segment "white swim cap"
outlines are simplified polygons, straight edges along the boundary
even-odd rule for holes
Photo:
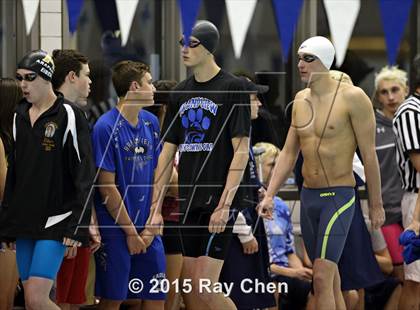
[[[303,42],[298,49],[298,53],[306,53],[317,56],[325,67],[329,70],[332,64],[334,59],[335,51],[334,47],[330,40],[324,37],[320,36],[316,36],[308,39]]]

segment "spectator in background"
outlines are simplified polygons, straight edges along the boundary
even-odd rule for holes
[[[91,90],[88,98],[87,113],[88,120],[92,128],[96,122],[99,117],[114,107],[115,107],[117,100],[115,92],[111,80],[111,69],[107,66],[105,62],[100,60],[98,60],[89,62],[90,72],[90,76],[92,83],[90,86]]]
[[[234,204],[240,207],[233,228],[233,233],[237,235],[231,241],[222,271],[220,277],[220,281],[234,284],[230,296],[238,309],[257,309],[270,307],[275,305],[274,295],[270,292],[260,292],[254,291],[245,293],[241,288],[240,283],[246,279],[254,279],[266,285],[271,282],[268,272],[269,262],[268,244],[264,224],[256,211],[256,207],[259,202],[260,191],[263,190],[263,186],[259,180],[253,150],[250,142],[249,157],[248,164],[234,200]],[[262,105],[259,96],[268,91],[268,86],[262,85],[254,84],[249,77],[241,76],[250,98],[250,104],[251,120],[256,120],[259,116],[259,110]]]
[[[0,100],[0,209],[3,198],[7,171],[7,158],[12,150],[13,134],[12,129],[14,109],[22,98],[22,91],[17,81],[9,78],[0,78],[0,91],[1,95]],[[0,244],[0,310],[7,310],[13,308],[13,302],[18,281],[18,274],[16,262],[16,254],[4,244]]]
[[[375,109],[376,127],[376,151],[380,167],[381,177],[381,189],[386,218],[384,224],[381,228],[384,237],[394,266],[393,274],[402,281],[404,280],[403,259],[402,254],[403,248],[399,244],[399,237],[403,230],[402,224],[401,203],[403,192],[401,181],[398,172],[396,157],[396,138],[393,132],[392,123],[395,113],[408,94],[407,76],[406,72],[395,67],[390,67],[386,66],[375,76],[375,90],[373,100],[374,105],[378,107]]]
[[[288,292],[282,292],[280,299],[278,290],[275,295],[277,304],[282,310],[291,309],[305,309],[311,291],[312,273],[312,269],[304,267],[302,261],[295,253],[293,231],[289,208],[277,195],[274,200],[273,220],[264,219],[265,226],[268,239],[271,277],[275,283],[288,283]],[[253,147],[263,150],[262,154],[256,157],[259,177],[264,186],[268,186],[277,157],[280,151],[277,147],[272,144],[263,142],[264,143],[258,143]]]
[[[370,234],[375,257],[382,271],[386,276],[385,280],[373,286],[360,291],[359,301],[357,309],[364,310],[362,309],[377,310],[391,310],[398,309],[398,306],[401,293],[401,282],[399,279],[392,276],[394,265],[390,253],[388,250],[383,233],[380,229],[373,229],[370,227]]]

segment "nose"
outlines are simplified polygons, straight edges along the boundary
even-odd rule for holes
[[[298,65],[297,65],[299,69],[305,68],[304,67],[304,61],[303,60],[299,60],[298,63]]]
[[[181,50],[182,48],[182,53],[184,54],[188,54],[189,50],[189,47],[184,45],[185,46],[182,46]]]
[[[152,91],[155,92],[156,92],[156,86],[155,88],[154,84],[152,84]]]

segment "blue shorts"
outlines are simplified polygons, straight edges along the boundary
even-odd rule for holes
[[[309,257],[313,261],[317,258],[326,259],[337,263],[341,256],[353,218],[355,207],[355,193],[353,187],[333,187],[321,189],[310,189],[303,187],[301,194],[301,225],[302,235]]]
[[[146,253],[134,255],[130,255],[127,247],[125,235],[114,236],[102,239],[103,247],[95,253],[96,267],[96,276],[95,295],[106,299],[115,300],[137,299],[148,300],[165,300],[166,294],[160,290],[161,286],[158,282],[165,278],[166,265],[164,249],[160,236],[156,236],[151,244],[147,249]],[[143,288],[140,290],[141,285],[138,282],[139,279],[142,283]],[[129,284],[132,285],[129,290]]]
[[[16,239],[16,258],[20,277],[22,281],[26,281],[31,277],[39,277],[54,280],[57,274],[63,260],[66,247],[62,243],[55,240],[44,240],[22,239]]]

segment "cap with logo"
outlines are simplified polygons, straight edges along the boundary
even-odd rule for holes
[[[29,53],[21,59],[17,66],[17,69],[24,69],[32,71],[36,73],[45,80],[51,81],[54,71],[55,66],[53,61],[50,55],[46,52],[42,50],[37,50]]]

